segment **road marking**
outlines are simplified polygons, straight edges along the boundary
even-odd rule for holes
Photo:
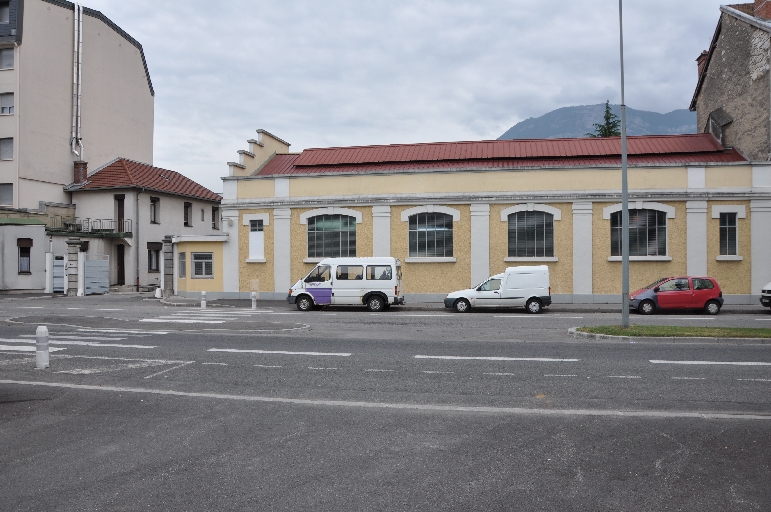
[[[695,316],[697,317],[679,317],[657,316],[659,317],[651,316],[640,316],[639,319],[652,320],[660,319],[673,320],[681,320],[698,321],[702,320],[713,321],[716,319],[715,318],[703,317]]]
[[[532,315],[525,315],[521,314],[519,315],[494,315],[495,318],[523,319],[531,319],[542,318],[547,319],[553,317],[558,317],[561,319],[583,319],[583,316],[571,316],[549,315],[544,316]]]
[[[32,307],[19,307],[19,309],[44,309],[44,307],[40,306],[36,306]]]
[[[36,352],[36,347],[32,346],[14,346],[0,345],[0,350],[6,351],[19,352]],[[63,350],[67,350],[63,348],[48,347],[50,352],[54,352]]]
[[[516,374],[512,373],[483,373],[484,375],[501,376],[513,376]]]
[[[78,308],[70,307],[65,309],[70,310],[80,310],[84,308]]]
[[[313,370],[338,370],[338,368],[333,368],[315,367],[308,367],[308,369]]]
[[[132,345],[109,343],[91,342],[68,340],[61,340],[49,339],[49,344],[64,345],[83,346],[106,347],[131,348],[156,348],[156,346]],[[32,339],[0,339],[0,342],[27,344],[36,344],[36,340]]]
[[[348,357],[352,355],[351,353],[334,353],[312,352],[275,351],[248,349],[222,349],[212,348],[207,351],[214,352],[245,353],[266,354],[289,355],[298,355],[321,356],[333,356]]]
[[[638,376],[606,376],[609,378],[629,379],[639,379],[642,377]]]
[[[431,374],[453,374],[456,372],[448,371],[422,371],[422,373]]]
[[[49,341],[58,340],[79,340],[102,341],[120,341],[128,338],[122,337],[102,337],[80,336],[75,336],[55,334],[49,334]],[[19,337],[24,338],[36,338],[36,335],[19,335]]]
[[[158,334],[165,335],[169,333],[168,331],[154,331],[132,330],[108,329],[77,328],[77,332],[97,332],[108,333],[131,334]]]
[[[101,309],[96,309],[96,311],[124,311],[123,309],[105,308]]]
[[[29,381],[0,380],[0,384],[47,387],[127,394],[174,396],[178,397],[268,403],[279,403],[295,405],[339,407],[363,409],[433,411],[431,412],[496,414],[509,416],[598,417],[633,418],[698,419],[710,420],[719,419],[754,420],[771,422],[771,414],[752,414],[703,411],[691,411],[651,410],[647,411],[631,410],[577,409],[537,409],[510,407],[470,406],[426,404],[304,399],[249,395],[233,395],[216,393],[189,392],[159,389],[136,388]]]
[[[221,324],[226,322],[224,321],[215,321],[203,320],[169,319],[140,319],[139,322],[164,323],[192,323],[215,324]]]
[[[670,377],[674,380],[706,380],[706,378],[690,377]]]
[[[771,366],[771,363],[763,362],[729,362],[707,361],[679,361],[657,360],[648,360],[653,364],[668,364],[691,365],[723,365],[746,366]]]
[[[431,359],[454,360],[474,360],[497,361],[521,361],[544,362],[576,362],[580,359],[569,359],[547,358],[527,358],[505,357],[484,357],[462,356],[439,356],[419,355],[415,355],[414,359]]]
[[[283,366],[277,365],[264,365],[256,364],[253,366],[257,367],[268,368],[283,368]]]
[[[364,372],[393,372],[396,370],[380,369],[365,369]]]
[[[766,382],[771,382],[771,379],[745,379],[739,378],[736,380],[741,381],[747,381]]]
[[[205,362],[200,364],[205,365],[218,365],[227,366],[228,364],[229,363],[211,362]]]
[[[189,361],[181,364],[177,366],[160,371],[151,375],[143,377],[146,379],[150,379],[151,378],[162,374],[194,363],[196,361]]]
[[[754,319],[757,321],[771,321],[771,319],[765,318],[761,319]]]
[[[405,317],[434,317],[447,316],[447,315],[443,313],[439,314],[406,314],[396,313],[396,314],[392,316]],[[371,316],[382,316],[382,313],[370,313]]]
[[[567,374],[562,374],[564,375],[558,374],[544,374],[544,377],[577,377],[577,375]]]

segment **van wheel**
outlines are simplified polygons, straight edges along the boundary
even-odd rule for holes
[[[372,312],[376,312],[384,310],[385,306],[385,303],[381,297],[376,295],[373,295],[367,299],[367,309]]]
[[[639,304],[638,309],[638,313],[645,315],[652,315],[655,311],[655,304],[650,300],[644,300]]]
[[[296,302],[297,309],[301,311],[309,311],[313,309],[314,305],[312,300],[307,295],[303,295],[298,298]]]
[[[468,300],[464,299],[458,299],[454,304],[454,309],[459,313],[465,313],[469,311],[470,309],[470,304]]]
[[[539,314],[542,310],[542,305],[539,299],[529,299],[526,304],[526,308],[527,312],[533,314]]]
[[[713,315],[717,315],[720,311],[720,305],[717,301],[711,300],[705,304],[704,311],[706,314]]]

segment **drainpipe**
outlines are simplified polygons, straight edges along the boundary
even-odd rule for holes
[[[137,191],[136,196],[135,215],[135,219],[134,221],[135,225],[134,229],[135,229],[136,240],[135,244],[136,276],[136,291],[139,292],[140,290],[140,279],[139,275],[140,269],[140,260],[139,256],[140,250],[140,237],[139,214],[139,197],[142,192],[144,192],[144,188]]]
[[[73,92],[72,113],[71,148],[72,152],[77,156],[79,160],[83,160],[83,145],[81,139],[81,113],[82,73],[82,33],[83,7],[78,2],[74,2],[74,31],[73,54]]]

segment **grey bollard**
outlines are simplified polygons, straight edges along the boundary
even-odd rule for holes
[[[201,293],[201,308],[204,309],[206,308],[206,293],[207,292],[203,291]]]
[[[36,369],[44,369],[49,367],[49,333],[46,326],[38,326],[36,332]]]
[[[257,293],[255,292],[251,292],[251,309],[257,309]]]

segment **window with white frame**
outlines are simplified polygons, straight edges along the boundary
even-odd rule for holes
[[[13,205],[13,183],[0,183],[0,205]]]
[[[339,214],[321,215],[307,218],[307,234],[308,258],[351,257],[356,257],[356,218],[351,216]]]
[[[0,69],[14,69],[14,48],[6,48],[4,49],[0,49]]]
[[[508,256],[514,258],[523,258],[554,257],[554,217],[551,213],[540,211],[520,211],[508,215]]]
[[[249,259],[254,260],[259,260],[264,259],[264,221],[260,219],[253,219],[249,221]]]
[[[181,251],[178,255],[178,278],[186,278],[186,253]]]
[[[738,255],[738,235],[737,212],[722,212],[719,219],[720,241],[720,256],[734,256]]]
[[[221,229],[220,228],[220,211],[219,207],[216,206],[212,206],[211,212],[212,218],[212,229],[217,230]]]
[[[148,272],[160,272],[160,266],[161,252],[164,245],[160,242],[147,242],[148,258]]]
[[[33,246],[33,240],[29,238],[17,238],[18,258],[18,274],[27,274],[31,273],[31,249]]]
[[[2,93],[0,96],[0,114],[4,114],[7,115],[14,114],[14,93]]]
[[[150,222],[154,224],[160,224],[160,199],[156,197],[150,197]]]
[[[13,160],[14,150],[14,142],[13,138],[2,138],[0,141],[0,160]]]
[[[195,278],[213,278],[213,253],[191,253],[192,277]]]
[[[192,203],[188,202],[184,202],[184,211],[183,215],[184,227],[188,227],[192,226]]]
[[[423,212],[409,216],[409,257],[453,257],[453,216],[445,213],[433,212]]]
[[[667,256],[667,212],[649,209],[629,209],[629,256]],[[622,211],[610,213],[611,229],[611,256],[622,256]]]

